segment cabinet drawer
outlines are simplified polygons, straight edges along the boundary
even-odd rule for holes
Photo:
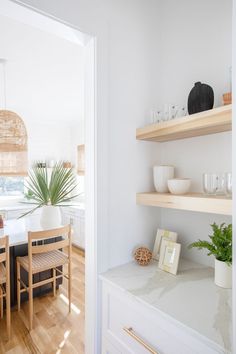
[[[115,346],[107,340],[104,338],[103,337],[102,346],[102,354],[122,354],[122,353],[121,349],[116,348],[116,346]]]
[[[138,354],[147,354],[148,352],[145,346],[150,347],[153,351],[153,353],[162,354],[174,354],[178,353],[185,354],[190,354],[190,349],[183,346],[176,338],[172,338],[170,344],[170,336],[168,332],[168,327],[163,329],[160,325],[149,318],[138,308],[132,302],[117,297],[112,294],[108,294],[108,315],[107,328],[108,336],[117,340],[127,347],[127,353]]]
[[[171,322],[164,316],[153,310],[149,307],[139,302],[135,299],[127,294],[108,286],[108,287],[103,288],[103,336],[107,338],[111,343],[115,343],[116,349],[120,343],[120,346],[122,354],[146,354],[150,353],[163,354],[210,354],[223,353],[210,347],[204,342],[188,334],[181,328]]]

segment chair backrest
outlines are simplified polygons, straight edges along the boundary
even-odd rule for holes
[[[6,262],[6,266],[9,266],[9,236],[2,236],[4,237],[0,237],[0,249],[5,250],[2,252],[0,252],[0,263],[5,262]]]
[[[5,262],[6,274],[6,282],[8,291],[11,291],[9,290],[10,282],[10,260],[9,243],[9,236],[2,236],[4,237],[0,237],[0,264],[4,262]],[[4,250],[3,252],[1,251]]]
[[[71,228],[69,224],[65,226],[59,228],[42,231],[30,232],[28,232],[28,250],[29,262],[31,263],[33,254],[44,253],[55,250],[58,250],[64,248],[68,248],[70,255],[71,249]],[[43,242],[48,239],[56,238],[58,237],[62,237],[63,239],[59,241],[55,241],[50,243],[44,244]],[[38,243],[43,243],[39,245]]]

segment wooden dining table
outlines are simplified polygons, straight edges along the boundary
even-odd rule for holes
[[[24,256],[28,255],[28,231],[39,231],[43,230],[40,224],[40,216],[32,214],[32,215],[20,218],[21,219],[13,219],[4,221],[4,228],[0,230],[0,237],[7,235],[9,236],[10,256],[10,269],[11,291],[11,305],[14,306],[17,301],[17,293],[16,270],[16,257],[20,256]],[[48,292],[52,290],[52,284],[46,284],[38,288],[34,289],[34,297],[43,295]],[[48,278],[52,276],[52,272],[53,271],[49,270],[33,275],[33,282],[41,281]],[[28,280],[28,274],[21,268],[21,276],[23,281],[27,284]],[[43,242],[48,243],[59,241],[61,237],[51,238]],[[26,292],[21,294],[22,298],[22,302],[28,299],[28,295]],[[57,289],[62,281],[61,279],[57,279]],[[1,254],[1,248],[0,251]]]

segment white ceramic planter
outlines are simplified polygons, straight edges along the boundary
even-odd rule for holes
[[[230,266],[225,262],[220,261],[216,259],[215,260],[215,284],[221,287],[226,288],[232,288],[232,266]]]
[[[154,185],[157,192],[161,193],[165,193],[169,191],[167,183],[168,179],[172,179],[174,176],[174,168],[173,166],[169,166],[162,165],[158,166],[154,166],[153,168],[153,171]]]
[[[46,230],[60,227],[61,225],[62,220],[61,219],[61,212],[59,207],[57,206],[53,206],[49,205],[49,206],[46,205],[42,207],[41,217],[40,221],[42,228]]]

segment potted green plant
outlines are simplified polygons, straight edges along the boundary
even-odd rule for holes
[[[70,201],[78,195],[72,195],[72,194],[77,186],[76,177],[72,168],[65,168],[62,162],[58,162],[51,170],[46,167],[43,167],[38,164],[35,165],[29,173],[28,177],[26,180],[26,186],[27,192],[26,197],[31,202],[32,202],[38,205],[31,210],[20,217],[22,217],[32,213],[39,208],[42,208],[41,219],[41,226],[45,229],[49,229],[57,227],[61,225],[61,217],[60,206],[67,206]]]
[[[213,231],[213,235],[209,235],[210,241],[203,240],[199,240],[189,245],[189,248],[193,248],[204,249],[208,250],[208,256],[213,255],[215,258],[215,284],[221,287],[226,288],[232,288],[232,224],[227,225],[224,223],[218,226],[215,222],[211,226]]]

